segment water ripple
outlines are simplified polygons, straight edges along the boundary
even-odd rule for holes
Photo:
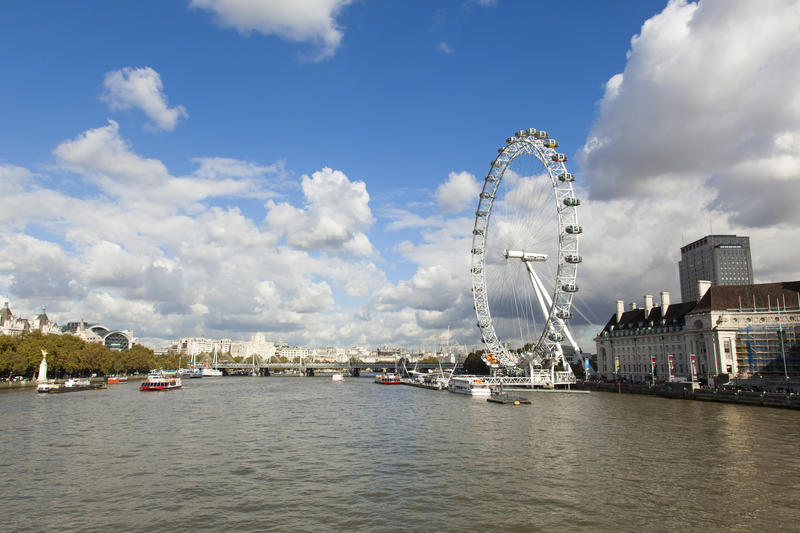
[[[180,531],[385,531],[476,530],[528,531],[575,530],[664,531],[705,529],[726,531],[787,530],[800,521],[800,460],[794,450],[800,435],[798,412],[610,394],[572,395],[530,394],[534,405],[510,408],[456,395],[402,387],[381,387],[361,378],[334,384],[327,378],[270,378],[189,379],[182,390],[165,393],[140,393],[133,382],[100,391],[51,396],[22,391],[0,395],[7,431],[0,435],[0,473],[3,477],[4,530],[135,531],[152,528]]]

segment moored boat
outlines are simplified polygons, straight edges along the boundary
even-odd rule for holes
[[[123,383],[127,382],[127,376],[118,376],[114,375],[112,376],[108,376],[107,381],[107,383],[112,384],[116,384]]]
[[[344,377],[342,373],[336,373],[332,374],[332,381],[339,382],[340,382],[344,381]]]
[[[105,383],[92,383],[87,379],[71,378],[62,383],[42,383],[37,386],[37,392],[44,393],[59,393],[74,392],[86,390],[93,390],[106,388]]]
[[[491,396],[491,390],[486,381],[479,377],[475,376],[454,376],[449,380],[448,391],[455,393],[476,396],[486,397]]]
[[[205,377],[218,377],[223,375],[223,372],[221,370],[214,368],[203,368],[202,371],[202,376]]]

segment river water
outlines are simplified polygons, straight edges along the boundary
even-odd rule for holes
[[[184,389],[165,392],[139,392],[137,382],[111,386],[106,390],[44,396],[29,390],[0,393],[2,429],[0,436],[0,529],[7,531],[459,531],[783,531],[800,529],[800,411],[595,392],[590,394],[527,393],[533,405],[500,405],[460,395],[401,386],[377,386],[368,378],[348,378],[339,384],[327,378],[272,378],[226,377],[184,381]]]

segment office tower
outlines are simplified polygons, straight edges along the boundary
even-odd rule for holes
[[[697,301],[701,295],[698,294],[698,280],[706,280],[711,281],[712,285],[748,285],[753,284],[753,274],[749,238],[732,235],[708,235],[681,248],[681,259],[679,263],[680,284],[682,301],[687,302]]]

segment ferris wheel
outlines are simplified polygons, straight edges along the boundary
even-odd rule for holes
[[[578,239],[583,230],[578,222],[577,209],[580,203],[573,190],[574,175],[566,169],[567,155],[557,152],[559,144],[544,131],[531,128],[518,131],[499,148],[480,194],[473,232],[471,278],[477,322],[487,352],[482,359],[493,369],[510,373],[533,372],[535,368],[551,370],[561,361],[565,371],[571,372],[562,348],[562,342],[569,342],[577,352],[578,348],[566,322],[572,317],[571,309],[573,297],[578,290],[576,282],[577,268],[582,259],[578,253]]]

